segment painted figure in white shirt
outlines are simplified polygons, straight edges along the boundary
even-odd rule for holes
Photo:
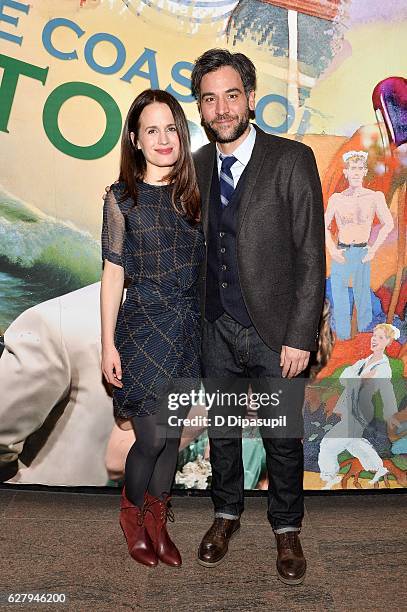
[[[322,480],[326,482],[324,489],[330,489],[336,484],[340,482],[338,455],[346,450],[354,456],[358,458],[365,470],[375,472],[374,477],[370,480],[370,484],[375,484],[387,471],[381,458],[369,441],[362,437],[365,427],[373,419],[374,409],[372,398],[376,392],[380,392],[383,404],[383,417],[388,424],[398,427],[397,412],[397,404],[391,380],[392,374],[388,358],[385,354],[386,347],[394,340],[398,338],[400,333],[398,329],[392,325],[383,323],[378,325],[374,328],[371,340],[371,355],[354,363],[343,371],[339,379],[345,387],[333,411],[341,415],[341,419],[326,435],[321,442],[318,460]]]

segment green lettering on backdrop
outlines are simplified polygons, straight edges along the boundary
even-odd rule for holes
[[[4,70],[0,88],[0,131],[8,132],[8,124],[19,77],[20,74],[39,81],[44,85],[46,81],[49,68],[42,68],[16,59],[11,57],[0,54],[0,65]]]
[[[76,158],[90,160],[102,157],[109,153],[115,146],[120,136],[122,124],[121,112],[116,102],[107,92],[96,86],[83,82],[68,82],[57,87],[49,96],[44,106],[43,115],[43,123],[46,134],[53,145],[62,152]],[[58,115],[63,104],[69,99],[76,96],[83,96],[88,97],[98,102],[105,112],[106,120],[106,127],[104,133],[98,142],[89,146],[78,146],[68,141],[62,134],[58,125]]]

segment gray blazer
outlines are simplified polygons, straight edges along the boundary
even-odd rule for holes
[[[254,327],[267,345],[278,352],[283,345],[311,351],[316,350],[320,317],[323,303],[325,282],[325,247],[324,214],[321,186],[314,156],[311,148],[299,142],[267,134],[255,125],[257,135],[240,201],[236,254],[243,298]],[[202,218],[205,237],[208,233],[208,208],[216,148],[213,142],[199,149],[194,155],[195,166],[202,202]],[[205,274],[203,274],[202,293],[203,306],[205,299]]]

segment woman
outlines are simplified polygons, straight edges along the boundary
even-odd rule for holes
[[[119,181],[111,186],[104,203],[102,238],[102,256],[105,262],[101,287],[102,345],[102,372],[113,388],[114,415],[117,420],[130,419],[137,437],[127,456],[125,470],[125,485],[122,493],[120,523],[126,538],[131,556],[140,563],[154,567],[159,560],[173,566],[181,566],[181,555],[165,529],[169,508],[169,494],[176,466],[180,430],[163,433],[156,420],[161,400],[164,396],[164,385],[181,378],[195,379],[199,378],[199,310],[197,284],[199,268],[204,254],[204,240],[199,221],[199,196],[191,153],[187,121],[179,103],[168,93],[158,90],[146,90],[137,97],[131,106],[123,129]],[[125,278],[129,280],[125,300],[120,304]]]
[[[374,414],[373,395],[380,391],[383,404],[383,418],[391,425],[398,425],[397,412],[397,405],[391,380],[392,374],[389,360],[385,353],[386,347],[394,340],[398,339],[400,332],[394,325],[382,323],[375,326],[371,339],[371,354],[343,370],[339,380],[345,387],[333,412],[341,414],[341,419],[325,436],[321,442],[318,461],[322,478],[326,483],[322,489],[330,489],[342,480],[339,474],[338,455],[346,450],[354,456],[358,458],[365,470],[375,472],[374,477],[370,480],[370,484],[375,484],[387,471],[381,458],[369,441],[362,437],[366,426],[372,421]]]

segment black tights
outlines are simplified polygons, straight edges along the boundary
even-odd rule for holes
[[[136,440],[128,452],[125,468],[125,481],[126,495],[131,502],[137,506],[142,507],[144,499],[144,494],[147,489],[152,496],[162,497],[163,493],[169,494],[174,476],[177,460],[180,433],[174,438],[175,431],[171,431],[171,437],[167,436],[163,427],[157,428],[157,421],[158,413],[147,416],[135,417],[131,418],[136,436]]]

